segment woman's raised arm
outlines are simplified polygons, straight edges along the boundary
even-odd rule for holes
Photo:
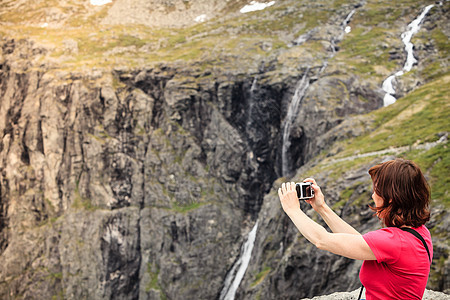
[[[330,233],[323,227],[309,218],[301,209],[295,188],[295,183],[291,183],[283,183],[281,188],[278,191],[279,196],[283,209],[290,218],[302,235],[317,247],[322,250],[326,250],[339,255],[354,259],[363,260],[376,260],[375,256],[368,245],[360,234],[348,233]]]
[[[324,200],[324,196],[320,188],[316,182],[313,178],[308,178],[303,181],[312,183],[312,187],[314,190],[314,199],[306,200],[313,208],[319,214],[334,233],[344,233],[360,235],[360,233],[350,225],[341,218],[328,206]]]

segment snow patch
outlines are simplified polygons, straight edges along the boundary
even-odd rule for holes
[[[99,6],[107,4],[112,2],[112,0],[90,0],[91,5]]]
[[[197,16],[194,20],[194,21],[199,23],[204,22],[207,20],[207,15],[205,14],[204,14]]]
[[[273,1],[266,3],[262,3],[254,1],[251,1],[249,5],[245,5],[240,11],[241,13],[245,13],[262,10],[275,4],[275,1]]]

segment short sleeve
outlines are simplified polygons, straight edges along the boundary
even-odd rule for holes
[[[401,248],[401,241],[400,237],[394,228],[383,228],[363,235],[364,240],[365,240],[373,252],[376,258],[378,263],[383,263],[391,264],[396,262],[400,256]]]

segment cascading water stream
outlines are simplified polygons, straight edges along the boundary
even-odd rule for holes
[[[350,26],[348,26],[349,23],[351,19],[356,11],[354,8],[346,17],[342,23],[341,24],[342,33],[338,36],[336,37],[332,37],[330,41],[332,53],[330,57],[325,60],[322,67],[319,72],[320,75],[324,70],[325,70],[328,65],[328,60],[332,59],[336,54],[337,50],[336,49],[336,43],[341,41],[342,40],[345,33],[349,33],[351,30]]]
[[[289,139],[292,125],[293,124],[298,113],[299,107],[302,100],[309,85],[309,80],[307,80],[307,74],[310,68],[308,68],[301,80],[297,84],[296,90],[289,106],[284,126],[282,146],[282,176],[286,175],[289,171],[289,160],[288,153],[291,143]],[[342,31],[340,35],[331,39],[331,55],[324,62],[319,74],[324,71],[328,64],[328,60],[332,58],[336,55],[336,43],[341,41],[345,33],[347,33],[351,30],[348,25],[356,11],[354,8],[341,23],[341,27]],[[311,31],[306,34],[301,36],[296,40],[294,41],[294,45],[300,45],[311,37],[314,31]]]
[[[342,23],[342,27],[345,33],[349,33],[351,30],[351,29],[348,25],[350,21],[356,10],[354,9],[353,9]]]
[[[250,89],[250,91],[253,95],[253,93],[256,88],[257,80],[257,76],[255,76]]]
[[[247,122],[247,126],[251,126],[252,117],[253,113],[254,105],[254,91],[256,90],[257,82],[257,76],[255,76],[250,89],[249,105],[248,112]]]
[[[219,299],[222,300],[233,300],[236,292],[245,274],[247,268],[250,261],[251,255],[256,237],[256,234],[258,226],[258,220],[248,235],[247,240],[243,245],[241,249],[240,257],[233,266],[231,270],[228,274],[225,280],[224,287],[221,292]]]
[[[309,85],[309,81],[307,77],[309,66],[302,78],[297,84],[294,95],[289,105],[284,126],[282,145],[282,175],[286,175],[289,171],[289,166],[288,151],[291,144],[289,139],[292,126],[298,113],[299,108],[302,100]]]
[[[409,72],[412,68],[413,64],[417,62],[413,54],[413,45],[411,41],[412,36],[419,31],[422,22],[426,15],[429,11],[434,5],[428,5],[418,17],[407,26],[407,31],[403,32],[401,35],[402,40],[405,45],[405,50],[407,53],[407,58],[405,63],[403,69],[388,77],[382,84],[382,88],[386,93],[383,100],[385,107],[392,104],[397,100],[394,96],[396,92],[393,86],[394,81],[396,77],[402,76],[405,72]]]

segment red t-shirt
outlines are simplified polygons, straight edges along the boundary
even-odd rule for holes
[[[395,227],[389,227],[363,234],[363,237],[375,255],[376,260],[368,260],[364,261],[360,271],[360,279],[366,290],[366,299],[422,299],[427,282],[430,269],[430,261],[426,250],[422,242],[412,234]],[[418,228],[414,228],[424,239],[427,244],[431,257],[433,257],[433,250],[430,232],[424,225]]]

